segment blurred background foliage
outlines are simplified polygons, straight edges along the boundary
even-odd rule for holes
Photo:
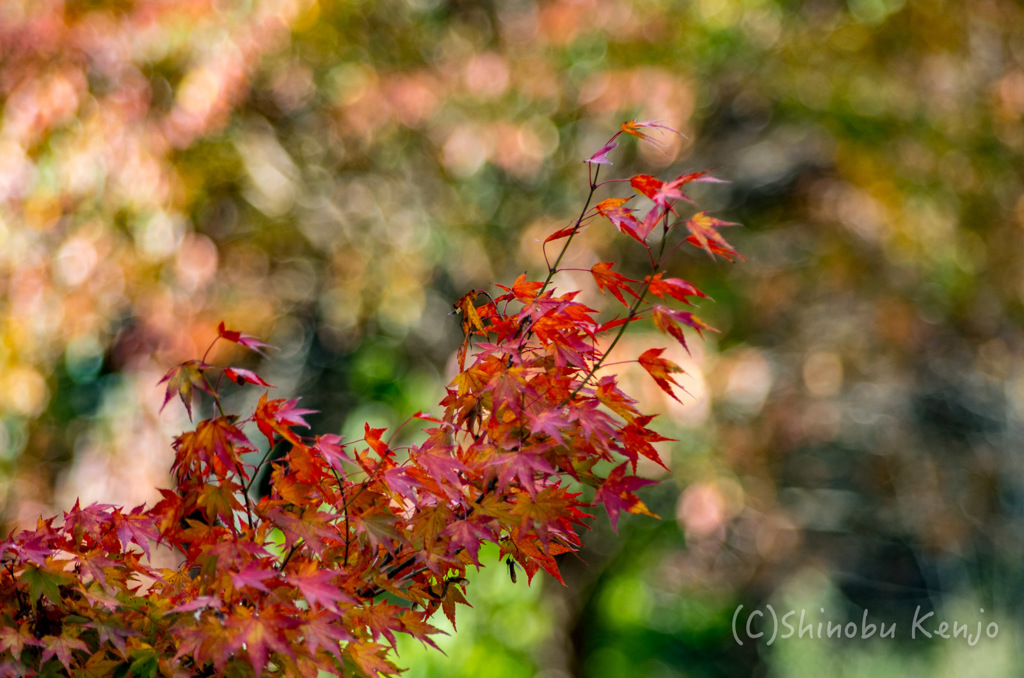
[[[488,568],[469,589],[474,604],[443,656],[403,642],[400,657],[412,676],[747,676],[1017,675],[1024,610],[1024,359],[1024,9],[1015,0],[493,0],[4,0],[0,12],[0,520],[8,530],[82,501],[141,503],[166,481],[170,437],[186,423],[171,407],[161,415],[157,380],[172,364],[202,354],[220,320],[280,347],[260,373],[319,414],[318,430],[361,431],[362,421],[391,426],[440,399],[458,338],[449,304],[468,290],[543,271],[539,240],[572,218],[587,190],[583,164],[624,119],[661,119],[687,133],[663,154],[623,146],[613,172],[713,169],[731,184],[702,187],[701,206],[743,226],[728,233],[748,261],[734,266],[683,256],[672,270],[715,297],[701,312],[720,331],[684,362],[691,399],[680,408],[639,378],[635,386],[662,416],[673,472],[644,497],[664,520],[624,519],[617,539],[600,520],[581,562],[566,560],[568,585],[510,583],[505,567]],[[897,641],[795,640],[737,646],[729,628],[734,609],[771,604],[858,622],[863,612],[899,626]],[[948,619],[1000,624],[999,638],[980,642],[907,640],[916,606]],[[594,225],[577,257],[588,266],[603,254],[634,251],[609,228]]]

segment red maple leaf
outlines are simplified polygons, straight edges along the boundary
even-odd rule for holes
[[[481,566],[478,557],[479,549],[485,541],[496,541],[496,533],[484,523],[482,518],[473,515],[468,519],[456,521],[443,530],[450,538],[451,549],[464,549],[470,557],[472,562],[479,567]]]
[[[607,158],[607,154],[612,150],[617,147],[618,144],[611,141],[583,162],[594,164],[612,164],[610,160]]]
[[[520,274],[511,288],[503,285],[495,285],[509,293],[498,297],[495,301],[502,301],[514,298],[523,301],[531,301],[537,296],[538,292],[542,287],[543,283],[536,281],[527,281],[525,274]]]
[[[190,360],[176,366],[167,372],[163,378],[159,381],[157,385],[167,382],[167,386],[164,400],[161,411],[174,395],[178,395],[186,409],[190,420],[192,416],[192,401],[194,389],[199,389],[211,395],[216,395],[205,379],[204,372],[211,367],[200,360]]]
[[[343,472],[343,461],[354,462],[354,459],[344,452],[344,447],[341,443],[342,437],[336,434],[325,434],[317,437],[315,444],[310,448],[319,454],[328,464],[332,468],[338,472]]]
[[[639,298],[637,294],[628,283],[634,283],[639,281],[630,279],[617,272],[611,270],[613,266],[613,262],[600,262],[591,267],[591,273],[598,287],[602,292],[606,290],[610,291],[615,298],[625,306],[629,307],[630,303],[626,301],[622,292],[625,291],[635,298]]]
[[[228,654],[244,648],[257,677],[261,676],[262,670],[266,667],[269,655],[273,651],[294,659],[291,639],[285,632],[298,626],[299,622],[295,617],[284,612],[275,604],[257,612],[243,606],[237,606],[223,624],[231,631],[222,649]]]
[[[663,273],[659,272],[653,276],[647,276],[644,281],[648,283],[648,288],[651,293],[662,298],[666,298],[670,296],[689,305],[688,297],[696,296],[703,298],[709,298],[703,293],[689,282],[676,278],[663,278]]]
[[[624,462],[611,471],[595,496],[595,502],[603,504],[608,514],[613,530],[617,532],[617,523],[622,510],[632,513],[652,516],[657,518],[633,492],[639,488],[656,483],[656,481],[625,475],[626,467],[628,462]]]
[[[275,579],[277,575],[276,571],[268,568],[256,561],[250,561],[240,571],[230,573],[231,580],[236,589],[241,589],[245,587],[249,587],[259,591],[268,592],[269,590],[264,582],[270,579]]]
[[[340,642],[350,642],[355,639],[349,632],[342,621],[334,614],[326,610],[319,610],[305,618],[300,628],[302,636],[305,640],[305,645],[311,656],[315,656],[317,649],[322,649],[339,660],[343,659]]]
[[[643,243],[643,238],[638,234],[643,228],[642,224],[631,214],[633,210],[621,206],[631,198],[609,198],[598,203],[594,208],[597,213],[607,218],[621,232]]]
[[[153,515],[142,506],[138,506],[125,516],[119,508],[115,510],[111,517],[112,524],[124,549],[129,543],[133,543],[140,547],[148,558],[150,554],[149,541],[157,541],[159,537],[159,532]]]
[[[561,229],[549,235],[544,241],[545,244],[551,242],[567,237],[571,235],[580,229],[580,224],[574,223],[571,225]]]
[[[668,131],[681,136],[681,132],[669,126],[661,124],[661,121],[656,120],[639,122],[634,119],[621,125],[621,132],[629,134],[664,151],[663,144],[646,133],[641,131],[643,129],[659,129]]]
[[[68,672],[72,674],[71,664],[74,650],[88,652],[89,649],[85,642],[69,634],[67,629],[59,636],[46,635],[42,639],[43,650],[40,660],[40,665],[44,664],[55,655]]]
[[[678,323],[681,323],[694,329],[703,337],[703,330],[718,331],[704,323],[701,319],[689,312],[672,309],[661,305],[653,305],[652,309],[654,323],[660,330],[672,336],[689,352],[683,332]]]
[[[317,510],[315,506],[309,506],[298,515],[289,512],[275,506],[267,511],[267,515],[281,530],[285,537],[285,547],[290,548],[300,541],[314,553],[321,556],[329,543],[337,542],[339,537],[338,529],[330,522],[338,516]]]
[[[223,321],[218,324],[218,333],[219,337],[231,342],[244,346],[266,357],[266,354],[260,349],[265,348],[274,348],[270,345],[260,341],[254,336],[227,329]]]
[[[661,389],[679,402],[679,400],[672,390],[672,385],[679,386],[671,376],[671,373],[680,373],[684,371],[674,362],[658,357],[666,350],[662,348],[652,348],[641,354],[638,359],[639,364],[649,373]]]
[[[262,379],[259,375],[252,371],[246,369],[234,367],[229,367],[224,369],[224,375],[233,381],[240,385],[248,383],[264,386],[265,387],[274,388],[274,386]]]
[[[368,422],[364,424],[364,440],[382,459],[388,457],[390,451],[388,445],[383,441],[381,437],[387,428],[371,428]]]
[[[310,427],[302,415],[314,413],[317,411],[296,407],[298,399],[289,400],[281,399],[268,400],[265,392],[260,398],[253,416],[258,428],[268,440],[269,444],[273,447],[275,433],[294,444],[301,442],[298,436],[291,430],[292,426]]]
[[[646,415],[636,418],[618,431],[623,453],[628,457],[635,473],[637,467],[638,457],[641,455],[668,469],[653,446],[653,443],[673,440],[646,428],[647,424],[653,419],[655,415]]]
[[[726,242],[717,229],[724,226],[732,226],[737,224],[720,220],[709,216],[703,211],[694,215],[685,224],[692,234],[686,239],[693,244],[706,250],[712,258],[718,254],[730,260],[743,259],[730,244]]]
[[[4,626],[0,627],[0,651],[10,651],[15,660],[19,660],[22,652],[25,646],[44,646],[43,641],[35,637],[30,628],[28,622],[22,622],[16,629],[9,626]]]
[[[339,573],[328,569],[320,570],[317,561],[309,561],[300,571],[288,576],[288,582],[297,588],[312,609],[317,605],[334,612],[338,612],[337,603],[356,604],[355,600],[339,587],[335,580]]]

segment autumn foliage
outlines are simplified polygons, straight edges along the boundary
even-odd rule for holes
[[[399,632],[433,645],[431,617],[439,609],[455,624],[457,606],[467,601],[467,567],[481,567],[480,545],[496,542],[513,578],[520,567],[529,582],[540,569],[561,581],[557,557],[581,548],[579,532],[600,504],[615,528],[622,512],[653,515],[634,492],[653,481],[635,476],[640,456],[663,465],[655,444],[665,439],[608,370],[600,370],[629,324],[645,319],[686,347],[685,326],[700,333],[709,327],[681,306],[704,294],[687,281],[664,276],[663,264],[686,242],[731,260],[739,256],[717,230],[726,224],[701,212],[684,219],[679,213],[688,183],[714,180],[703,171],[663,181],[647,175],[633,176],[629,184],[647,203],[627,208],[630,198],[612,197],[590,205],[600,187],[597,176],[623,133],[657,145],[653,132],[675,131],[656,122],[631,121],[588,161],[591,189],[579,217],[544,241],[547,275],[541,280],[518,279],[493,291],[473,290],[455,303],[465,337],[457,353],[458,372],[447,388],[436,416],[417,412],[412,418],[424,422],[423,443],[396,447],[387,431],[366,425],[362,440],[311,434],[298,399],[272,398],[268,389],[248,417],[226,412],[220,393],[226,381],[249,387],[274,388],[253,371],[190,359],[164,377],[167,402],[178,396],[191,416],[197,390],[212,400],[213,415],[174,439],[173,489],[161,490],[162,500],[152,507],[79,506],[0,542],[0,675],[164,676],[207,675],[391,675],[400,671],[389,657]],[[643,248],[650,260],[649,276],[631,280],[608,262],[595,262],[590,270],[595,284],[622,308],[604,322],[572,292],[557,292],[551,282],[576,234],[600,216]],[[664,391],[676,398],[678,367],[654,347],[634,358]],[[221,324],[216,339],[262,352],[264,343]],[[156,545],[179,553],[179,567],[165,570],[150,563]],[[270,494],[257,497],[256,480],[269,472]]]

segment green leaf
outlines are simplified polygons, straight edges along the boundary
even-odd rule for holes
[[[132,653],[133,660],[130,666],[130,675],[137,678],[154,678],[158,670],[159,658],[156,652],[151,648],[145,648]]]
[[[39,568],[33,565],[27,565],[21,575],[21,581],[27,584],[29,588],[30,600],[34,605],[43,595],[55,605],[63,607],[63,601],[59,589],[61,585],[67,584],[71,581],[71,577],[68,573],[57,572],[47,569]]]

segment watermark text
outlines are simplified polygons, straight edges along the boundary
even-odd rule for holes
[[[995,639],[999,633],[998,622],[983,619],[986,610],[980,607],[978,618],[970,621],[937,619],[934,611],[924,612],[918,605],[912,617],[901,624],[896,621],[883,621],[872,618],[869,610],[865,609],[859,621],[846,618],[839,620],[829,617],[824,607],[816,611],[804,609],[777,610],[771,603],[762,608],[754,608],[744,613],[744,605],[737,606],[732,618],[732,631],[735,642],[742,646],[745,641],[763,643],[771,647],[776,641],[795,638],[821,640],[833,639],[858,640],[907,638],[912,640],[931,639],[958,640],[974,648],[982,639]]]

